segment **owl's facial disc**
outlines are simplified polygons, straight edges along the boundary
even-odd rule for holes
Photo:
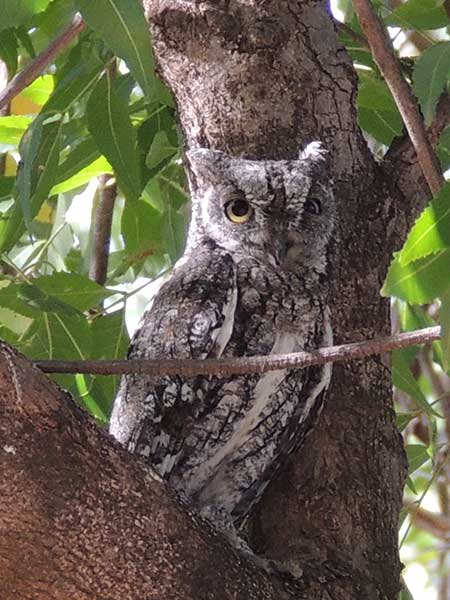
[[[191,244],[197,243],[202,237],[210,238],[241,260],[250,257],[284,270],[311,270],[320,271],[324,269],[326,248],[333,229],[335,211],[327,165],[327,154],[320,144],[314,143],[309,145],[296,161],[252,160],[231,156],[219,151],[200,149],[189,151],[187,155],[194,175],[193,220]]]

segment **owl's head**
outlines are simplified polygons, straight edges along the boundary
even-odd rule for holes
[[[334,201],[327,166],[327,154],[319,143],[315,142],[308,145],[297,160],[283,161],[250,160],[234,157],[219,151],[200,149],[189,151],[187,155],[193,176],[193,214],[188,243],[191,249],[206,237],[211,239],[234,255],[237,260],[250,256],[284,269],[310,268],[320,273],[325,270],[326,247],[332,234],[335,215]]]

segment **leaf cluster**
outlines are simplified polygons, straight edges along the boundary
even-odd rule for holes
[[[174,108],[170,93],[156,77],[147,24],[139,0],[16,0],[0,0],[0,58],[7,67],[9,81],[47,47],[80,12],[86,24],[81,35],[58,55],[41,76],[14,98],[9,113],[0,117],[0,152],[3,156],[0,174],[0,335],[32,358],[124,358],[128,342],[125,307],[135,307],[135,281],[141,286],[171,266],[183,249],[186,225],[186,195],[184,174],[180,164],[180,137],[175,123]],[[118,191],[113,214],[106,285],[102,287],[88,277],[93,255],[93,235],[102,194],[98,177],[109,174],[117,183]],[[99,419],[107,421],[116,383],[114,378],[66,376],[57,378]]]
[[[426,496],[441,494],[445,486],[436,487],[436,480],[441,480],[449,442],[447,434],[448,426],[443,418],[445,405],[448,401],[450,362],[450,184],[446,183],[419,217],[409,234],[403,248],[394,255],[381,293],[391,298],[392,314],[397,329],[408,331],[441,324],[443,338],[428,348],[414,347],[392,353],[392,375],[398,407],[398,427],[404,434],[409,465],[408,491],[416,504],[403,538],[408,535],[408,551],[416,554],[423,545],[424,534],[411,525]],[[373,4],[391,36],[404,76],[417,100],[426,128],[433,123],[441,94],[447,91],[450,77],[450,19],[442,0],[407,0],[401,3],[390,3],[374,0]],[[379,70],[363,37],[350,0],[341,0],[337,3],[347,27],[341,30],[341,39],[352,57],[359,77],[359,87],[357,99],[358,122],[372,150],[381,161],[394,139],[404,133],[403,123],[394,99]],[[436,149],[443,173],[450,169],[450,126],[441,135]],[[416,560],[420,565],[427,560],[438,562],[439,552],[434,549],[428,557]],[[428,546],[435,544],[431,536],[425,536]],[[412,598],[414,594],[405,590],[403,598]]]

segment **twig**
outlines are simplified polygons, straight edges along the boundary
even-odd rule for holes
[[[404,505],[407,510],[414,515],[414,522],[415,526],[420,528],[443,540],[450,540],[450,523],[446,517],[438,513],[434,513],[425,509],[418,507],[413,503],[405,501]]]
[[[198,360],[188,359],[135,359],[123,360],[61,361],[55,360],[35,361],[35,365],[45,372],[96,374],[100,375],[143,374],[151,376],[179,375],[189,377],[200,375],[212,375],[225,376],[233,374],[261,373],[283,369],[300,369],[315,365],[362,358],[414,345],[432,342],[440,338],[440,326],[405,333],[311,351],[280,355]]]
[[[5,106],[16,96],[31,83],[40,76],[45,69],[62,50],[83,30],[85,23],[80,15],[76,15],[69,26],[55,39],[50,43],[48,47],[44,50],[20,72],[12,79],[4,90],[0,94],[0,109]]]
[[[100,285],[104,285],[106,281],[108,264],[110,239],[113,214],[117,193],[117,187],[114,179],[108,174],[104,174],[99,177],[100,181],[97,208],[95,212],[95,217],[92,252],[89,273],[89,277]]]
[[[361,45],[362,47],[367,48],[369,45],[365,37],[356,32],[350,27],[346,24],[342,22],[335,20],[334,22],[338,30],[340,30],[354,41]]]
[[[6,63],[0,60],[0,88],[3,87],[3,83],[6,86],[9,79],[8,69]],[[5,175],[6,159],[6,152],[2,152],[0,155],[0,176]],[[10,111],[10,106],[8,102],[6,105],[0,108],[0,117],[9,115]]]
[[[417,155],[422,171],[433,194],[437,193],[445,182],[434,152],[426,134],[422,118],[410,88],[403,75],[391,42],[384,27],[380,22],[369,0],[353,0],[353,5],[359,20],[361,28],[367,39],[374,58],[390,90],[397,105]]]

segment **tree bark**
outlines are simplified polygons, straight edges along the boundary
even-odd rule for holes
[[[293,158],[307,142],[319,139],[330,149],[339,215],[333,258],[330,264],[330,300],[336,344],[389,333],[388,303],[378,294],[393,250],[400,247],[412,218],[423,205],[428,193],[422,177],[412,183],[414,203],[405,201],[405,185],[396,186],[392,159],[383,167],[374,162],[358,127],[354,103],[358,82],[350,59],[340,44],[326,1],[306,0],[231,0],[198,2],[182,0],[143,0],[150,21],[160,74],[174,93],[188,147],[203,146],[256,158]],[[331,390],[319,426],[267,491],[256,512],[253,524],[253,543],[258,551],[301,569],[309,598],[397,598],[401,565],[397,545],[397,533],[406,465],[401,437],[397,432],[392,404],[388,356],[335,367]],[[409,156],[408,169],[417,173],[417,158]]]
[[[397,527],[406,466],[401,437],[396,431],[387,358],[369,359],[334,368],[332,388],[318,427],[265,494],[252,520],[252,542],[259,552],[293,566],[302,575],[297,583],[265,575],[236,555],[223,538],[201,522],[153,476],[141,460],[126,453],[36,369],[5,345],[0,347],[0,591],[1,599],[123,599],[244,600],[281,598],[351,600],[397,599],[400,565],[397,548]],[[320,138],[330,150],[339,220],[329,272],[330,297],[336,344],[389,333],[388,305],[378,294],[393,249],[400,247],[412,217],[429,195],[422,179],[409,182],[396,168],[407,154],[407,172],[418,174],[416,161],[406,142],[396,144],[384,166],[375,163],[357,126],[355,109],[356,77],[349,57],[341,46],[324,0],[143,0],[151,25],[160,73],[174,93],[187,146],[204,146],[257,158],[293,158],[307,142]]]
[[[226,600],[254,600],[283,598],[289,587],[281,581],[273,581],[251,565],[246,565],[221,538],[176,499],[142,461],[129,454],[78,407],[69,396],[5,344],[0,344],[0,597],[4,600],[193,600],[203,599]]]

